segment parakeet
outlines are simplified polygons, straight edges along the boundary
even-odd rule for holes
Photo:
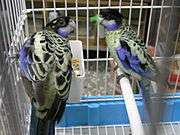
[[[155,63],[148,53],[147,49],[142,39],[138,37],[136,33],[131,27],[126,24],[122,15],[118,10],[114,9],[101,9],[100,14],[95,16],[91,17],[91,22],[96,22],[100,23],[104,27],[106,31],[105,33],[105,37],[108,49],[110,53],[111,57],[113,57],[115,62],[117,63],[117,67],[126,74],[134,77],[138,79],[139,81],[139,85],[141,89],[145,105],[150,101],[150,97],[149,92],[152,88],[151,83],[151,81],[155,81],[160,86],[164,88],[170,87],[169,83],[167,82],[167,78],[161,78],[160,72]],[[147,111],[151,110],[147,107],[146,105]]]
[[[131,75],[141,81],[143,79],[154,81],[165,87],[170,85],[168,83],[165,79],[160,78],[160,73],[154,61],[149,54],[148,55],[147,49],[142,39],[139,38],[134,30],[129,26],[124,23],[123,17],[121,13],[119,13],[119,11],[115,9],[105,9],[101,10],[100,15],[98,15],[91,17],[91,21],[94,22],[99,22],[106,30],[105,36],[107,45],[111,56],[112,56],[120,69],[125,73],[129,75]]]
[[[72,75],[72,70],[71,61],[72,55],[71,50],[69,44],[68,37],[75,27],[75,23],[70,17],[64,16],[59,16],[46,24],[43,30],[39,31],[35,33],[25,42],[23,46],[20,50],[18,55],[19,65],[23,83],[26,91],[32,102],[32,109],[31,124],[30,135],[55,135],[55,126],[56,122],[59,122],[64,112],[69,93]]]

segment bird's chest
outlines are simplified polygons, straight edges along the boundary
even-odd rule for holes
[[[118,34],[114,33],[112,34],[107,34],[106,37],[106,42],[109,48],[110,47],[117,47],[118,45],[119,40],[120,36]]]
[[[141,78],[140,77],[139,75],[135,73],[130,69],[125,68],[124,66],[119,59],[118,55],[120,53],[125,53],[123,52],[118,52],[118,54],[117,53],[117,48],[121,47],[120,40],[122,40],[124,35],[124,31],[119,31],[121,32],[116,32],[109,34],[106,35],[106,41],[108,48],[109,51],[111,56],[117,64],[120,69],[124,72],[128,74],[130,74],[137,78]]]
[[[116,48],[120,46],[120,35],[116,33],[112,34],[107,34],[106,37],[106,41],[108,49],[110,53],[111,57],[116,58],[117,54],[116,56]]]

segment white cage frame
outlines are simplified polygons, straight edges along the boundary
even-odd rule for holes
[[[172,0],[171,5],[164,5],[165,0],[161,0],[161,5],[154,5],[154,0],[152,0],[150,6],[143,6],[143,0],[140,1],[140,5],[136,6],[133,5],[133,0],[130,0],[129,6],[122,6],[122,0],[119,0],[119,5],[115,6],[111,5],[112,1],[108,0],[108,5],[101,7],[101,1],[97,0],[97,6],[89,6],[89,0],[86,1],[86,6],[80,7],[78,5],[78,0],[75,0],[75,6],[71,7],[68,7],[67,0],[64,0],[64,8],[58,8],[56,4],[57,0],[53,0],[53,7],[49,8],[45,8],[45,0],[42,0],[43,6],[42,8],[34,8],[34,0],[31,0],[31,8],[26,10],[26,5],[25,0],[11,0],[13,1],[5,0],[1,0],[1,10],[3,11],[2,16],[4,17],[0,18],[0,23],[4,25],[4,27],[2,27],[2,31],[6,31],[8,33],[2,33],[4,40],[5,49],[4,54],[7,58],[7,62],[10,64],[9,69],[9,74],[13,73],[12,74],[13,79],[16,87],[18,85],[20,80],[18,68],[16,64],[11,58],[14,58],[17,52],[21,47],[26,39],[30,35],[29,33],[27,15],[32,13],[33,19],[33,28],[35,32],[37,30],[36,25],[36,20],[35,16],[36,12],[43,12],[44,20],[44,24],[46,24],[46,11],[61,11],[61,10],[65,11],[65,15],[68,15],[68,11],[72,10],[75,11],[76,17],[76,39],[79,40],[79,36],[78,29],[79,31],[78,18],[78,13],[80,9],[86,11],[86,37],[87,59],[84,60],[87,61],[87,66],[88,67],[88,62],[92,61],[96,61],[96,75],[98,76],[99,72],[98,67],[99,69],[99,61],[106,61],[105,72],[105,89],[107,89],[107,79],[108,65],[108,61],[113,59],[108,57],[108,49],[105,58],[99,58],[99,50],[100,46],[99,41],[99,24],[97,30],[97,45],[96,49],[97,51],[97,55],[96,59],[90,59],[89,56],[89,14],[90,10],[97,10],[99,14],[100,9],[109,8],[120,9],[118,10],[129,9],[129,15],[128,24],[131,25],[131,17],[133,9],[139,9],[139,19],[138,23],[137,36],[139,36],[140,32],[141,25],[142,11],[144,9],[150,9],[149,21],[146,41],[146,45],[148,46],[149,36],[151,28],[151,22],[153,18],[152,17],[153,10],[158,9],[160,10],[160,14],[159,18],[156,38],[155,47],[157,47],[159,39],[159,35],[161,24],[164,9],[169,9],[172,14],[174,9],[179,9],[180,6],[174,6],[175,0]],[[166,59],[179,59],[179,57],[174,57],[178,45],[179,39],[180,25],[179,25],[176,38],[175,44],[174,55]],[[171,18],[169,18],[167,33],[169,34],[171,22]],[[175,86],[177,88],[180,71],[179,71]],[[116,77],[115,75],[114,82],[114,86],[113,91],[115,91]],[[155,54],[154,58],[159,59]],[[0,82],[3,81],[0,75]],[[4,126],[3,133],[6,133]],[[21,116],[25,118],[25,113]],[[4,113],[6,114],[8,112],[1,112],[1,114]],[[168,34],[165,39],[168,40]],[[96,87],[98,90],[98,81]],[[16,95],[19,95],[19,93],[15,92]],[[1,102],[2,106],[3,104],[2,100]],[[88,73],[88,68],[86,70]],[[17,100],[19,103],[21,101]],[[3,123],[3,120],[0,121]],[[3,96],[2,94],[1,92],[1,96]]]

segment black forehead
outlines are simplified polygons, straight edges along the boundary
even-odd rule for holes
[[[63,27],[67,25],[68,25],[70,18],[71,17],[65,16],[59,16],[61,17],[56,17],[58,18],[54,19],[46,25],[46,27],[55,25],[56,27],[58,24],[59,27]],[[64,22],[66,23],[61,23]]]
[[[69,23],[70,17],[66,16],[60,16],[62,17],[58,17],[57,19],[58,21],[61,20],[59,21],[63,20],[67,23]]]
[[[54,20],[58,20],[55,22],[59,23],[57,22],[61,22],[64,21],[67,25],[69,23],[70,17],[66,16],[62,16],[57,18]],[[53,22],[53,21],[52,20],[52,22]]]
[[[121,20],[123,16],[121,14],[118,9],[102,9],[100,12],[100,16],[101,14],[103,18],[107,20]]]

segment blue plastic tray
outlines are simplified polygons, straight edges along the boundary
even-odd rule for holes
[[[104,125],[123,124],[127,124],[129,123],[127,114],[124,102],[122,96],[91,96],[93,97],[88,97],[89,102],[84,102],[88,99],[86,97],[82,97],[82,102],[81,103],[67,104],[66,110],[62,120],[61,121],[57,126],[59,127],[80,126],[87,126]],[[180,121],[180,93],[178,93],[171,95],[171,94],[167,96],[165,100],[166,108],[164,115],[162,119],[162,122],[169,122]],[[141,95],[135,95],[136,102],[141,116],[142,121],[146,123],[147,119]]]

